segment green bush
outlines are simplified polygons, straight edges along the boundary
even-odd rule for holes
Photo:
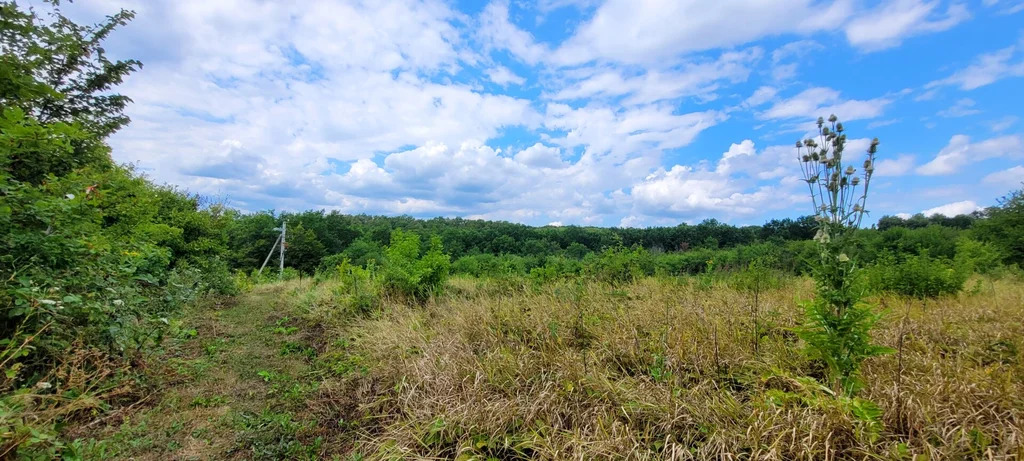
[[[959,267],[949,260],[930,257],[926,252],[918,255],[907,255],[901,259],[890,253],[883,253],[872,267],[867,268],[867,277],[871,288],[877,291],[883,291],[921,298],[933,298],[947,294],[955,294],[962,290],[968,274],[964,267]]]
[[[956,267],[961,268],[965,271],[970,272],[975,272],[981,274],[989,274],[1002,266],[1001,263],[1003,256],[1000,250],[995,244],[987,242],[982,242],[969,237],[962,237],[956,241],[956,255],[954,261]]]
[[[511,275],[523,275],[527,274],[528,259],[521,256],[508,254],[500,255],[486,253],[464,256],[458,259],[451,265],[452,273],[470,275],[477,277],[503,277]]]
[[[337,283],[334,289],[334,294],[340,306],[352,314],[363,315],[376,311],[381,306],[380,285],[374,277],[375,264],[371,263],[369,268],[364,268],[351,264],[347,259],[343,259],[335,266],[334,270],[330,272]]]
[[[579,275],[583,268],[582,263],[575,259],[559,256],[552,256],[545,259],[544,265],[531,268],[527,279],[536,284],[544,284],[563,279],[575,277]]]
[[[621,246],[608,248],[599,254],[593,253],[589,254],[583,259],[584,273],[598,280],[610,283],[629,283],[645,275],[654,275],[656,267],[655,260],[651,253],[639,246],[628,248]]]
[[[420,238],[415,234],[396,230],[392,232],[390,244],[385,250],[382,284],[386,290],[421,301],[441,292],[450,270],[450,256],[443,253],[442,240],[437,236],[432,236],[428,250],[421,255]]]

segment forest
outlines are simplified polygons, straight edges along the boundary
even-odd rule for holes
[[[143,65],[135,60],[109,60],[102,45],[108,35],[134,17],[125,10],[94,26],[80,25],[61,15],[44,18],[12,1],[0,4],[0,307],[0,459],[388,459],[415,458],[504,459],[622,458],[641,459],[1007,459],[1024,456],[1024,228],[1024,190],[1009,191],[983,211],[957,216],[867,217],[867,187],[873,164],[843,169],[844,129],[835,118],[819,119],[820,145],[811,138],[796,145],[809,150],[802,161],[814,199],[790,218],[740,227],[710,219],[668,227],[630,228],[543,226],[458,218],[354,215],[336,211],[245,211],[154,181],[111,158],[108,137],[127,126],[129,97],[115,92],[120,83]],[[284,271],[273,262],[258,272],[286,224]]]

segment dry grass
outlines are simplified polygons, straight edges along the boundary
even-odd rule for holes
[[[1024,282],[1008,280],[987,283],[976,293],[926,302],[888,297],[876,301],[889,311],[876,333],[877,342],[903,351],[869,361],[864,370],[866,387],[860,396],[876,403],[883,411],[879,425],[855,414],[852,401],[834,398],[806,377],[820,377],[820,370],[804,358],[792,329],[800,319],[798,300],[812,296],[809,281],[797,280],[761,296],[760,353],[754,354],[749,297],[721,285],[703,291],[683,281],[647,279],[625,287],[562,284],[533,289],[458,278],[450,282],[449,294],[422,307],[388,303],[376,318],[352,321],[332,314],[330,283],[314,288],[303,301],[311,305],[310,317],[328,319],[324,356],[368,367],[366,372],[344,371],[322,384],[319,399],[309,404],[326,419],[347,421],[354,449],[373,458],[505,458],[578,459],[604,458],[659,459],[1024,459]]]

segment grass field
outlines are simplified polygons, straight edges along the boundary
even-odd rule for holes
[[[97,456],[141,459],[280,458],[394,459],[425,458],[496,459],[534,458],[549,459],[1012,459],[1024,456],[1024,284],[1017,279],[979,280],[962,295],[926,301],[893,297],[873,299],[886,314],[875,330],[877,341],[896,352],[868,361],[863,371],[865,386],[857,400],[839,396],[818,383],[823,372],[804,356],[794,330],[802,316],[798,303],[813,294],[810,280],[793,278],[758,297],[755,347],[753,298],[721,281],[702,285],[691,279],[645,279],[623,286],[569,282],[535,286],[460,277],[449,281],[447,294],[421,305],[386,299],[382,308],[365,315],[344,314],[336,281],[314,283],[310,279],[258,286],[244,295],[194,308],[185,319],[185,334],[171,342],[158,360],[167,381],[164,390],[139,407],[117,412],[82,433],[84,443]]]

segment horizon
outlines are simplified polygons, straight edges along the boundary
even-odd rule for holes
[[[110,139],[115,161],[134,164],[152,179],[207,197],[219,197],[241,211],[336,210],[344,214],[481,219],[541,226],[655,227],[715,219],[738,227],[806,215],[807,202],[792,143],[809,135],[818,116],[839,115],[850,137],[846,158],[855,165],[871,137],[882,140],[868,208],[872,217],[970,213],[1021,187],[1024,152],[1019,106],[1024,72],[1024,28],[1019,23],[1024,3],[990,0],[977,3],[907,0],[892,2],[771,2],[751,7],[672,2],[546,0],[535,3],[412,1],[375,5],[320,2],[286,5],[245,2],[145,2],[134,0],[67,4],[64,12],[92,23],[122,7],[136,11],[136,19],[111,35],[105,48],[112,59],[139,59],[145,66],[115,90],[135,100],[126,110],[133,123]]]

